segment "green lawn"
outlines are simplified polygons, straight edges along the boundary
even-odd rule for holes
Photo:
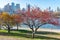
[[[11,31],[10,35],[7,31],[8,30],[0,30],[0,35],[2,35],[8,37],[9,36],[10,37],[19,38],[23,40],[56,40],[60,40],[59,38],[49,37],[52,35],[56,36],[54,35],[59,36],[60,36],[60,33],[48,32],[41,31],[36,33],[35,38],[33,39],[31,33],[33,32],[26,30],[17,30],[19,31],[15,30],[11,30]],[[43,35],[49,35],[47,36],[41,36]]]

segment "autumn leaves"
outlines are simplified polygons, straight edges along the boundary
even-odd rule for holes
[[[48,10],[43,11],[37,8],[32,9],[34,8],[30,9],[32,10],[28,9],[30,10],[25,10],[25,12],[22,11],[22,13],[20,9],[19,13],[11,14],[10,14],[6,12],[1,12],[0,17],[0,26],[2,23],[3,26],[6,25],[8,30],[8,33],[10,33],[10,28],[14,26],[16,26],[17,27],[17,31],[19,27],[18,26],[22,23],[25,25],[26,25],[31,29],[33,34],[32,35],[33,39],[34,37],[35,32],[40,28],[38,27],[42,27],[40,26],[47,24],[59,25],[59,21],[58,18],[56,18],[53,14],[53,12],[46,11]]]

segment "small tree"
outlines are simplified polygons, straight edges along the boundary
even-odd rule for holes
[[[17,31],[19,27],[18,26],[22,23],[23,19],[22,19],[21,15],[17,14],[13,14],[12,16],[16,25],[17,25]]]
[[[10,27],[13,23],[13,18],[11,17],[12,16],[7,13],[8,12],[3,12],[2,15],[2,23],[7,26],[8,30],[8,33],[10,33]]]
[[[2,14],[0,12],[0,30],[2,27]]]

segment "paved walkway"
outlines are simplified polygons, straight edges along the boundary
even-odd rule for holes
[[[16,38],[12,37],[2,36],[0,34],[0,40],[22,40],[20,38]]]

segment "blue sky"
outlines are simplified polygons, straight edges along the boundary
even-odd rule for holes
[[[30,4],[32,6],[36,6],[42,8],[40,9],[45,9],[49,7],[49,6],[53,9],[55,10],[58,5],[60,8],[60,0],[0,0],[0,7],[3,8],[5,4],[6,5],[8,3],[12,4],[10,3],[13,2],[16,4],[19,3],[21,8],[25,7],[26,9],[26,4]]]

